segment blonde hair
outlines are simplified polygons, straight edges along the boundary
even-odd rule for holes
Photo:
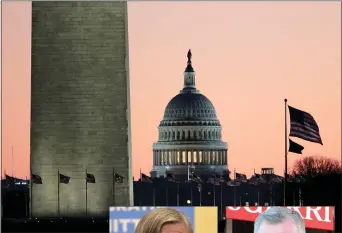
[[[154,209],[145,215],[143,217],[139,222],[135,230],[135,233],[160,233],[161,230],[163,226],[167,224],[178,223],[184,223],[185,225],[188,229],[188,233],[193,233],[192,227],[188,217],[185,214],[178,210],[171,208],[166,208],[162,207],[164,208],[158,208]]]

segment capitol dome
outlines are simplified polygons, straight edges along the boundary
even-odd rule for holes
[[[164,124],[169,121],[173,121],[175,120],[180,121],[184,120],[185,121],[196,121],[200,120],[206,121],[210,121],[213,123],[217,124],[219,123],[217,119],[216,112],[214,107],[210,100],[205,96],[201,94],[197,91],[198,92],[187,92],[182,89],[181,93],[172,98],[165,109],[164,116],[162,123]]]
[[[153,144],[153,168],[151,172],[152,177],[166,176],[166,174],[172,174],[173,176],[187,178],[194,172],[196,176],[207,177],[216,174],[228,173],[227,162],[227,143],[221,140],[221,125],[217,117],[215,108],[211,101],[196,88],[195,81],[195,72],[192,66],[191,55],[190,49],[188,55],[188,62],[184,74],[184,86],[180,93],[170,100],[165,109],[163,118],[159,125],[159,135],[158,142]]]

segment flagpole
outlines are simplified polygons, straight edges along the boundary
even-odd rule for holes
[[[214,201],[213,206],[216,206],[216,191],[215,184],[215,180],[214,178],[213,191],[213,196],[214,200],[212,201]]]
[[[14,160],[13,149],[13,145],[12,148],[12,169],[11,167],[12,171],[12,177],[14,177]]]
[[[155,200],[156,202],[155,197],[155,191],[154,182],[153,185],[153,206],[156,206]]]
[[[257,196],[258,206],[260,202],[260,196],[259,187],[257,192]]]
[[[179,182],[177,182],[177,206],[179,206]]]
[[[294,189],[293,192],[293,206],[296,206],[296,193]]]
[[[236,184],[233,186],[234,188],[233,192],[234,190],[234,206],[236,206]]]
[[[25,194],[25,216],[28,217],[29,213],[28,206],[29,208],[29,202],[28,204],[29,200],[29,195]],[[27,183],[28,181],[27,176],[25,177],[26,181]]]
[[[188,163],[188,171],[187,169],[188,177],[188,183],[190,179],[190,165]]]
[[[169,182],[170,181],[166,180],[166,194],[165,192],[166,200],[166,206],[168,206],[168,186]]]
[[[86,182],[86,191],[85,200],[86,204],[85,202],[86,206],[86,217],[88,215],[87,211],[88,199],[88,192],[87,194],[88,188],[87,173],[87,169],[85,169],[85,176],[86,180],[85,178]]]
[[[113,206],[115,206],[115,201],[116,203],[115,198],[115,181],[116,177],[115,179],[116,172],[115,174],[115,170],[113,167],[113,185],[112,183],[113,187]]]
[[[200,194],[199,192],[200,197],[200,201],[199,205],[202,206],[202,184],[200,184],[200,189],[199,187]]]
[[[190,203],[192,207],[193,205],[193,184],[191,181],[190,188],[191,186],[190,195],[190,199],[191,203]]]
[[[287,163],[288,151],[287,146],[288,148],[287,142],[288,144],[287,127],[287,99],[284,99],[285,115],[285,163],[284,180],[284,202],[284,206],[286,206],[286,192],[287,176],[287,169],[288,164]]]
[[[57,202],[58,206],[58,214],[60,217],[60,177],[59,168],[58,170],[58,189],[57,190],[58,194],[57,192],[58,197],[56,198],[58,198]]]
[[[223,186],[221,181],[220,193],[221,191],[220,195],[221,209],[221,219],[223,216]]]
[[[32,171],[30,167],[30,201],[29,199],[30,203],[30,218],[34,217],[32,215],[32,206],[33,206],[32,204],[33,200],[32,196],[33,192],[32,190],[33,186],[32,177]]]
[[[272,207],[273,203],[272,205],[273,201],[273,187],[272,189],[273,186],[271,181],[270,183],[270,204]]]

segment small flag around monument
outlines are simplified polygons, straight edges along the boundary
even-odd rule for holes
[[[119,175],[120,174],[115,173],[115,182],[118,183],[123,183],[124,177]]]
[[[146,182],[152,182],[152,178],[143,173],[141,173],[141,181]]]
[[[42,184],[42,179],[39,175],[33,174],[31,174],[31,182],[34,184]]]
[[[292,141],[293,140],[289,139],[289,152],[300,154],[302,154],[302,149],[303,151],[304,147],[297,143]]]
[[[86,178],[87,183],[95,183],[95,176],[92,174],[87,173]]]
[[[15,182],[16,178],[8,175],[6,173],[5,175],[5,179],[11,182]]]
[[[312,116],[312,115],[308,113],[292,107],[288,106],[289,109],[291,126],[290,130],[290,134],[289,136],[301,138],[301,139],[312,142],[321,144],[323,145],[320,135],[318,125]]]
[[[71,178],[62,174],[59,174],[59,180],[61,184],[69,184],[70,179]]]

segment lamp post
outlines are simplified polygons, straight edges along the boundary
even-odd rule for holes
[[[191,200],[187,200],[187,205],[190,206],[191,204]]]

